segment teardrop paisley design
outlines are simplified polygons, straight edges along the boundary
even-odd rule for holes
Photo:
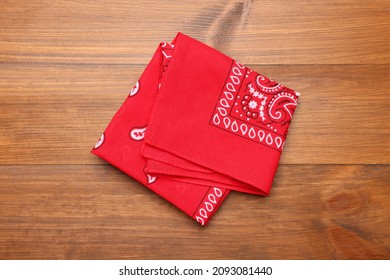
[[[256,83],[259,88],[261,88],[262,91],[266,93],[276,93],[282,91],[285,87],[282,85],[273,81],[266,77],[260,74],[258,74],[258,76],[256,78]]]
[[[149,174],[146,174],[147,178],[147,183],[150,184],[154,183],[157,179],[158,178]]]
[[[226,189],[221,189],[217,187],[210,187],[198,207],[193,216],[194,219],[198,221],[201,225],[206,225],[208,221],[217,208],[219,203],[223,197],[226,193]]]
[[[247,139],[253,141],[260,143],[281,152],[297,103],[298,98],[300,94],[289,88],[249,69],[235,61],[233,61],[225,83],[210,120],[210,124]]]
[[[269,119],[274,122],[279,123],[286,123],[291,121],[295,108],[297,105],[297,99],[293,97],[294,96],[290,93],[286,92],[281,92],[272,98],[270,102],[268,111]]]
[[[147,183],[148,185],[154,183],[157,179],[157,177],[151,175],[146,172],[146,165],[143,170],[145,175],[146,175]]]
[[[135,127],[130,130],[130,136],[133,140],[138,141],[140,141],[144,139],[144,135],[147,127],[146,126],[144,127]]]
[[[130,98],[131,97],[135,96],[139,91],[140,89],[140,81],[137,81],[136,83],[131,90],[129,94]]]
[[[98,140],[95,144],[93,148],[93,149],[97,149],[98,148],[104,143],[105,139],[105,135],[103,132],[102,134]]]

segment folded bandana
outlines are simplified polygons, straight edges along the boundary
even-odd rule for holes
[[[144,72],[92,150],[94,154],[109,162],[173,204],[201,224],[206,225],[231,190],[261,195],[268,195],[270,190],[297,101],[299,93],[271,80],[264,76],[253,71],[214,49],[180,32],[171,44],[164,42],[160,44]]]

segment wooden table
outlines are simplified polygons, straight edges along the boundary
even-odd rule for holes
[[[1,1],[0,16],[0,258],[5,259],[339,259],[390,259],[390,76],[390,5],[388,1],[311,1],[307,0],[223,1],[218,0],[196,1],[132,1],[126,0],[104,1]],[[172,39],[179,30],[212,46],[254,69],[301,92],[300,104],[292,125],[270,197],[232,193],[205,229],[171,205],[116,169],[89,153],[91,148],[138,78],[160,41]]]

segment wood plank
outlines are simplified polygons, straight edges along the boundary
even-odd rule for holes
[[[358,259],[390,259],[389,215],[390,205],[389,196],[390,166],[382,165],[374,166],[344,165],[340,166],[324,165],[284,165],[279,168],[271,195],[267,198],[234,192],[227,199],[206,229],[200,226],[171,205],[111,166],[96,165],[1,165],[0,170],[0,259],[7,259],[161,259]]]
[[[210,0],[156,1],[100,0],[94,1],[33,0],[29,1],[1,1],[0,22],[0,259],[390,259],[390,156],[390,2],[386,0],[371,1],[333,0],[326,2],[302,0],[240,0],[224,1]],[[252,68],[302,93],[270,197],[262,197],[234,192],[229,196],[207,228],[203,228],[173,206],[118,170],[92,155],[89,151],[140,75],[159,42],[172,39],[179,30],[212,46]]]
[[[56,65],[4,64],[0,81],[0,164],[79,164],[102,163],[88,152],[127,95],[130,89],[144,69],[144,65],[97,66],[83,65]],[[258,66],[248,65],[254,69],[301,92],[300,104],[295,115],[282,159],[282,164],[389,164],[390,140],[390,101],[388,97],[390,93],[390,65],[342,65]]]
[[[390,62],[389,41],[390,35],[389,2],[385,0],[373,1],[333,0],[324,2],[318,1],[300,0],[292,2],[288,0],[244,1],[229,1],[209,0],[205,1],[185,0],[179,4],[174,1],[161,2],[156,0],[143,1],[105,0],[91,2],[85,1],[49,1],[35,0],[26,2],[14,1],[3,1],[0,13],[0,62],[12,62],[102,64],[140,63],[145,64],[158,43],[163,40],[171,40],[177,32],[181,31],[211,45],[246,64],[366,64],[370,63],[381,64]]]

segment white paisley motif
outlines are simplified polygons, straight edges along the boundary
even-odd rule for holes
[[[295,107],[297,106],[297,102],[292,96],[288,96],[284,94],[280,95],[278,95],[275,99],[271,100],[273,101],[268,110],[269,114],[274,120],[278,120],[282,118],[283,115],[282,114],[279,110],[276,110],[275,115],[272,113],[272,109],[279,99],[283,98],[287,98],[291,100],[291,102],[283,105],[284,108],[287,113],[289,114],[291,120],[292,116],[292,115],[290,111],[287,107],[289,106],[293,106]]]
[[[221,198],[223,194],[222,190],[214,186],[213,191],[213,192],[208,194],[207,199],[207,201],[203,201],[203,203],[202,207],[198,209],[198,215],[196,215],[195,220],[196,218],[197,222],[204,226],[205,222],[205,219],[208,219],[214,210],[218,203],[218,202],[217,198]]]
[[[146,174],[147,178],[148,184],[150,184],[154,183],[157,179],[158,178],[149,174]]]
[[[210,122],[211,125],[215,125],[232,133],[281,151],[288,126],[292,117],[294,111],[293,107],[297,106],[297,93],[275,82],[260,74],[254,73],[239,63],[235,62],[231,67],[230,72],[220,95]],[[199,214],[197,219],[204,220],[203,216]],[[250,76],[248,83],[245,79]],[[211,209],[209,204],[207,209],[206,210]]]
[[[133,88],[131,90],[129,96],[131,97],[137,94],[140,88],[140,83],[141,82],[137,81]]]
[[[144,139],[144,135],[147,127],[145,126],[140,128],[136,127],[132,129],[131,129],[130,133],[130,137],[134,140],[136,141],[140,141]]]
[[[94,146],[93,150],[94,149],[96,149],[100,147],[104,142],[105,138],[105,134],[103,132],[102,134]]]
[[[262,84],[261,83],[259,80],[265,80],[267,79],[263,76],[259,74],[256,79],[257,85],[261,87],[265,92],[270,92],[268,93],[276,92],[282,88],[284,86],[279,83],[274,86],[270,87],[268,87]]]

